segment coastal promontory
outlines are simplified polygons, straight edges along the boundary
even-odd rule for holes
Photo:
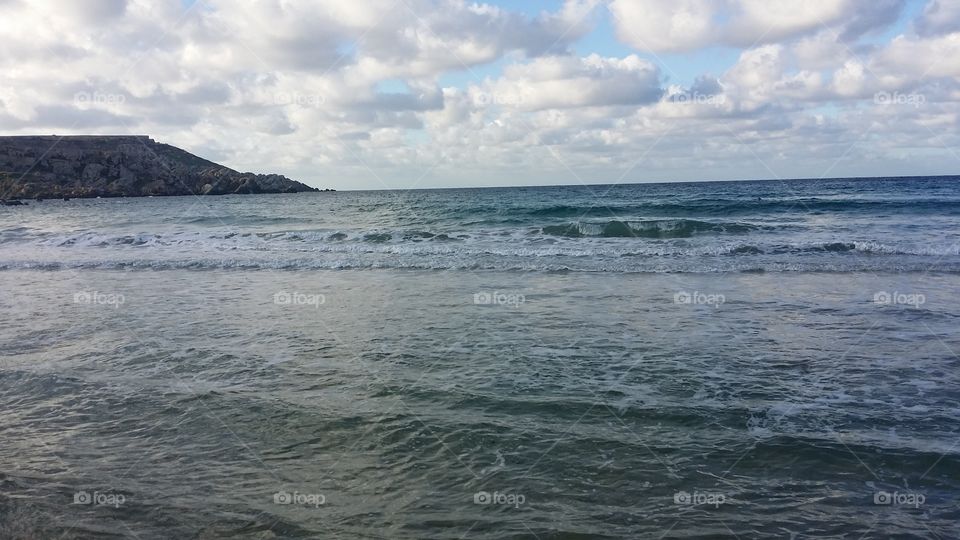
[[[122,197],[314,192],[320,190],[277,174],[242,173],[202,158],[176,147],[157,142],[147,136],[55,136],[0,136],[0,193],[4,199],[78,197]]]

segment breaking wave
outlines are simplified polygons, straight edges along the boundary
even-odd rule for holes
[[[590,237],[619,238],[688,238],[698,234],[745,234],[762,229],[762,227],[750,224],[737,222],[717,223],[683,219],[671,220],[625,221],[614,220],[603,223],[592,223],[578,222],[547,226],[542,228],[543,234],[573,238]]]

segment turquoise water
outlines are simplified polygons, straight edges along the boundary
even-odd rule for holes
[[[958,186],[952,179],[913,179],[384,192],[231,197],[52,201],[2,209],[0,228],[0,538],[27,531],[40,538],[957,538],[960,386]]]

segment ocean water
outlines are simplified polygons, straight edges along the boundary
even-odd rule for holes
[[[676,184],[46,201],[0,211],[0,538],[552,538],[957,538],[960,515],[960,178]]]

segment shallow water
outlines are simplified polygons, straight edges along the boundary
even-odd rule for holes
[[[0,537],[27,530],[37,537],[94,538],[949,538],[958,536],[960,380],[960,276],[950,270],[951,210],[902,208],[894,219],[796,212],[808,232],[737,232],[764,252],[726,255],[767,271],[721,272],[718,255],[694,254],[696,248],[727,240],[724,232],[697,231],[684,238],[560,236],[563,249],[654,249],[658,242],[688,242],[689,252],[638,258],[659,271],[599,267],[605,255],[575,257],[590,271],[550,271],[554,263],[534,254],[483,255],[475,268],[454,263],[474,256],[450,252],[416,257],[399,248],[445,244],[429,239],[364,240],[409,218],[397,215],[387,228],[357,222],[355,209],[293,217],[268,210],[300,199],[277,197],[46,202],[27,207],[33,218],[4,222],[0,285]],[[234,224],[237,237],[178,244],[61,241],[65,238],[119,238],[138,234],[211,237],[228,229],[223,224],[173,219],[170,208],[181,208],[180,216],[274,216],[288,221]],[[853,250],[770,253],[792,233],[796,242],[875,242],[918,254],[867,254]],[[320,247],[337,243],[364,246],[367,266],[336,270]],[[529,249],[549,235],[511,236],[497,242],[489,238],[462,240],[457,249]],[[275,240],[299,227],[344,232],[344,240]],[[335,201],[391,196],[375,193],[304,199],[296,204],[334,207]],[[454,237],[468,226],[416,222],[406,227]],[[702,186],[699,198],[717,200],[730,185]],[[254,239],[244,248],[229,243],[247,232]],[[173,265],[200,257],[218,264]],[[896,270],[918,260],[931,269]],[[512,258],[523,258],[532,269],[517,271]],[[763,223],[753,214],[735,219]],[[334,218],[354,226],[328,226]]]

